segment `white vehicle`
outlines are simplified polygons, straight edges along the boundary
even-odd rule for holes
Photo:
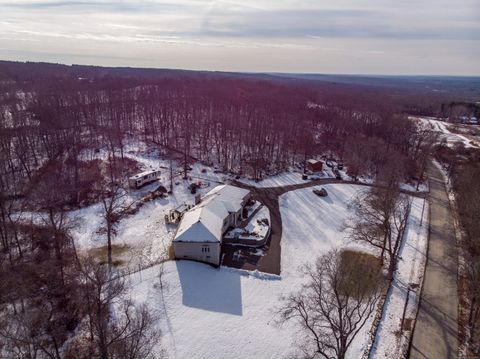
[[[150,183],[159,179],[160,175],[160,170],[149,170],[151,171],[146,171],[135,175],[129,178],[128,182],[130,187],[136,189],[148,183]]]

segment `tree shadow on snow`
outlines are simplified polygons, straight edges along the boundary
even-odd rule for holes
[[[237,273],[214,268],[208,265],[186,260],[177,260],[176,264],[182,291],[182,304],[189,307],[215,312],[226,313],[240,316],[243,314],[242,307],[242,299],[240,275]]]

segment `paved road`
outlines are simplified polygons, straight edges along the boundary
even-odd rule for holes
[[[458,342],[457,337],[458,331],[457,316],[458,306],[457,283],[457,270],[458,264],[456,242],[452,217],[443,177],[438,168],[431,164],[428,170],[430,190],[429,200],[430,208],[430,225],[429,250],[417,322],[414,330],[410,358],[423,358],[434,359],[457,358]]]
[[[252,190],[253,197],[268,207],[271,219],[271,236],[263,248],[264,252],[263,257],[256,254],[257,250],[253,248],[240,248],[232,245],[224,244],[222,247],[223,259],[222,264],[227,266],[249,270],[258,270],[262,272],[280,275],[281,269],[281,249],[282,223],[278,200],[281,195],[289,191],[328,184],[352,184],[368,186],[373,185],[349,181],[328,178],[297,184],[289,185],[279,187],[259,188],[254,187],[238,182],[232,183],[237,186]],[[423,198],[425,194],[420,192],[402,191],[407,194]],[[240,259],[233,254],[240,251],[242,256]]]

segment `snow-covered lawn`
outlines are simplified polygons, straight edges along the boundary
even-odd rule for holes
[[[304,279],[298,268],[333,248],[348,247],[369,251],[369,248],[345,240],[345,222],[353,215],[349,204],[354,197],[368,188],[355,185],[336,184],[324,186],[329,193],[328,197],[317,197],[310,188],[289,192],[281,196],[279,201],[283,224],[282,247],[282,271],[280,276],[244,271],[223,267],[216,269],[204,264],[186,261],[165,262],[163,280],[165,288],[163,294],[158,288],[158,265],[131,276],[132,286],[131,296],[138,302],[147,302],[153,311],[159,315],[158,327],[163,333],[163,346],[171,358],[281,358],[291,353],[298,338],[295,327],[289,324],[280,327],[276,323],[276,313],[281,297],[300,287]],[[176,228],[165,225],[164,216],[168,210],[184,203],[192,203],[194,197],[188,190],[188,181],[179,180],[172,195],[146,203],[136,214],[127,217],[120,222],[114,244],[129,246],[128,256],[122,259],[130,265],[154,260],[161,256],[172,240]],[[79,223],[72,233],[79,248],[85,250],[105,245],[105,240],[96,233],[101,224],[101,203],[70,213]],[[369,320],[349,350],[348,358],[360,358],[366,348],[371,322]],[[199,191],[207,191],[216,184],[212,183],[210,187]]]
[[[244,271],[223,267],[216,269],[204,264],[186,261],[166,261],[164,268],[163,282],[165,286],[163,293],[158,289],[158,265],[131,276],[132,282],[131,296],[138,302],[146,302],[160,316],[158,327],[163,333],[163,345],[171,358],[281,358],[291,354],[298,339],[295,328],[290,324],[280,327],[275,323],[276,313],[281,297],[300,287],[304,279],[299,270],[301,266],[332,249],[348,247],[368,251],[372,249],[346,240],[345,223],[352,216],[351,201],[359,193],[369,189],[356,185],[337,184],[324,186],[329,195],[325,197],[317,197],[310,188],[289,192],[281,196],[279,202],[283,225],[281,264],[282,268],[281,276],[276,276]],[[188,185],[193,181],[200,181],[209,187],[199,189],[200,193],[205,193],[219,182],[225,180],[225,175],[218,173],[211,168],[196,163],[188,174],[193,178],[185,181],[178,177],[172,194],[164,198],[159,198],[147,203],[135,214],[124,218],[120,223],[113,244],[121,246],[128,246],[129,250],[122,254],[122,261],[131,266],[152,261],[164,255],[174,235],[175,228],[165,224],[164,216],[169,210],[185,203],[194,203],[194,196],[188,191]],[[85,250],[105,246],[105,238],[96,233],[102,224],[102,205],[97,204],[68,213],[78,222],[72,233],[79,250]],[[168,167],[166,161],[160,160],[156,154],[129,151],[126,155],[142,164],[142,169]],[[262,187],[280,186],[302,182],[300,173],[286,172],[261,182]],[[355,340],[347,355],[350,359],[361,357],[367,345],[371,319]],[[129,192],[129,200],[136,200],[156,187],[155,183],[140,190]],[[161,181],[168,188],[169,172],[166,168],[162,173]],[[408,255],[408,241],[402,252],[408,265],[413,259]],[[413,208],[417,207],[415,199]]]
[[[135,266],[157,260],[165,254],[175,233],[175,227],[165,223],[164,216],[171,210],[183,204],[194,204],[195,195],[191,194],[188,188],[189,182],[180,179],[173,189],[173,193],[164,198],[159,198],[144,204],[136,214],[127,216],[118,223],[117,233],[112,242],[116,246],[128,246],[128,251],[123,252],[120,259],[126,264]],[[77,222],[72,232],[78,250],[82,251],[104,246],[106,245],[106,236],[96,233],[103,224],[102,214],[104,209],[100,202],[91,206],[70,212],[69,216]],[[140,192],[144,195],[156,187],[159,183],[154,183],[137,190],[130,190],[127,201],[132,201],[141,197]],[[207,187],[198,189],[197,193],[204,194],[213,188],[217,183],[212,183]]]
[[[402,351],[407,344],[411,334],[411,331],[404,332],[402,336],[395,335],[400,329],[402,313],[407,300],[408,286],[414,286],[409,295],[405,318],[415,319],[419,303],[420,290],[426,262],[426,254],[428,243],[428,203],[425,202],[424,208],[424,199],[414,198],[412,202],[410,214],[403,244],[399,253],[400,258],[389,295],[387,296],[381,321],[378,329],[377,336],[372,351],[371,358],[398,358],[403,356]]]
[[[352,185],[326,185],[329,197],[321,198],[312,193],[311,188],[285,193],[279,200],[283,224],[282,247],[282,276],[275,276],[242,271],[223,267],[216,269],[204,264],[185,261],[165,262],[163,281],[167,286],[162,295],[158,287],[157,266],[133,276],[133,298],[140,302],[146,301],[161,317],[158,325],[163,333],[163,344],[171,358],[283,358],[293,351],[297,336],[295,328],[290,325],[279,327],[275,322],[276,317],[275,310],[279,304],[279,297],[297,289],[304,279],[298,268],[331,249],[351,245],[344,238],[344,224],[351,214],[349,203],[353,197],[366,188]],[[348,354],[348,358],[360,358],[363,352],[370,324],[368,322],[363,331],[356,339]]]

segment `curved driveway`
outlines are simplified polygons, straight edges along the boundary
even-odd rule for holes
[[[246,248],[241,249],[237,246],[226,244],[222,245],[223,258],[222,265],[249,270],[256,270],[267,273],[280,275],[281,271],[281,248],[282,222],[278,200],[281,195],[289,191],[327,184],[351,184],[369,186],[374,185],[351,181],[347,181],[330,178],[326,178],[298,184],[275,187],[259,188],[251,186],[235,181],[232,184],[252,191],[253,197],[268,207],[271,219],[271,236],[264,248],[264,255],[260,256],[256,255],[256,249]],[[424,197],[425,193],[408,191],[404,190],[403,193],[418,197]],[[239,259],[234,254],[240,250],[243,258]]]

